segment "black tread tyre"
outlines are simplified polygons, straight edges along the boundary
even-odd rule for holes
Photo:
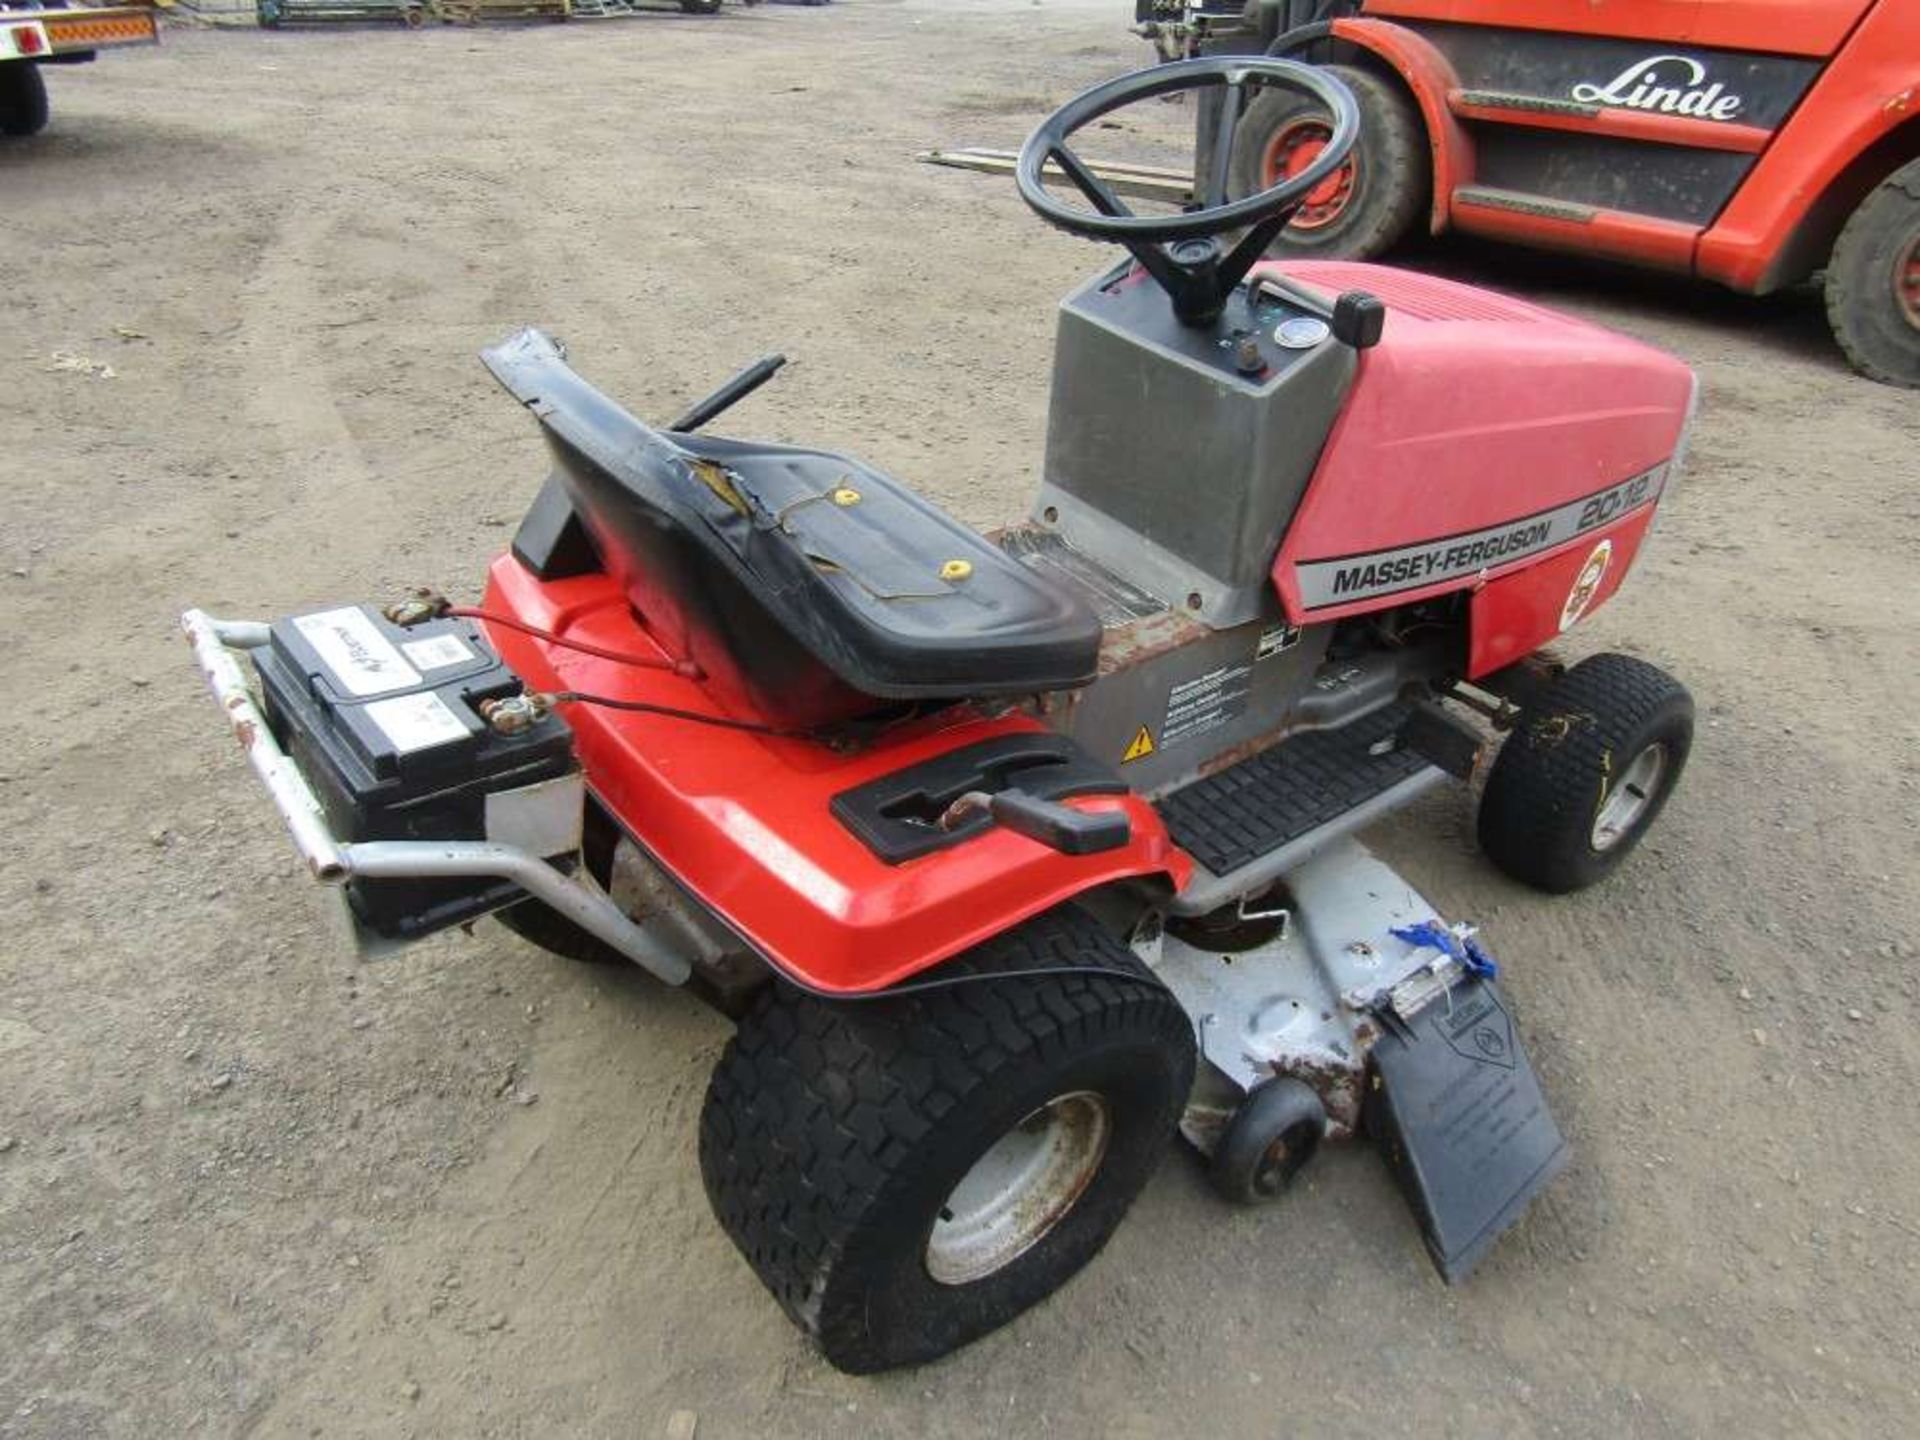
[[[708,15],[716,13],[721,9],[722,0],[679,0],[680,7],[684,12],[689,14]]]
[[[1482,850],[1509,876],[1545,891],[1562,894],[1589,886],[1611,874],[1654,823],[1684,769],[1692,740],[1694,707],[1686,688],[1659,668],[1627,655],[1601,654],[1579,663],[1546,687],[1505,742],[1492,769],[1479,807],[1478,830]],[[1616,782],[1630,781],[1637,761],[1658,747],[1657,770],[1642,792],[1621,792]],[[1624,802],[1631,817],[1601,841],[1596,836],[1611,799]]]
[[[48,123],[50,112],[47,92],[40,65],[32,62],[11,61],[0,65],[0,135],[12,137],[29,137],[40,133]]]
[[[1321,220],[1310,202],[1269,248],[1269,255],[1363,260],[1384,253],[1403,238],[1426,203],[1430,185],[1430,167],[1424,127],[1411,101],[1396,84],[1356,67],[1331,65],[1322,67],[1346,82],[1357,100],[1361,117],[1360,133],[1347,165],[1337,175],[1347,187],[1343,199]],[[1235,136],[1229,171],[1229,191],[1236,199],[1271,185],[1269,151],[1286,133],[1324,113],[1307,95],[1266,89],[1248,107]]]
[[[494,917],[509,930],[533,944],[561,957],[583,963],[616,966],[630,966],[632,961],[540,900],[527,899],[494,912]]]
[[[1920,388],[1920,159],[1893,172],[1865,198],[1849,219],[1834,246],[1827,269],[1824,298],[1831,327],[1844,352],[1858,371],[1880,382]]]
[[[1059,909],[1026,922],[940,969],[940,977],[1043,969],[1062,973],[982,979],[895,1000],[835,1004],[776,985],[746,1015],[713,1072],[701,1120],[699,1165],[715,1215],[768,1289],[837,1368],[860,1374],[931,1360],[991,1331],[1050,1294],[1097,1254],[1148,1180],[1170,1140],[1192,1084],[1193,1028],[1175,999],[1128,950],[1076,909]],[[1107,1125],[1088,1171],[1062,1205],[1048,1205],[1040,1232],[991,1271],[952,1284],[933,1279],[929,1244],[960,1198],[954,1189],[987,1151],[1055,1101],[1098,1096]],[[1093,966],[1116,974],[1071,973],[1066,966]]]
[[[1300,1170],[1314,1157],[1325,1134],[1326,1110],[1317,1093],[1303,1081],[1286,1076],[1267,1081],[1249,1093],[1231,1117],[1209,1166],[1209,1177],[1218,1192],[1231,1202],[1252,1205],[1275,1199],[1284,1194]]]

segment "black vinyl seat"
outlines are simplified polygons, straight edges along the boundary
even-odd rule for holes
[[[1100,621],[1083,603],[876,469],[829,452],[652,431],[573,372],[551,339],[528,330],[485,353],[493,373],[538,416],[558,461],[558,477],[604,564],[661,641],[702,666],[712,681],[761,713],[798,726],[846,717],[883,700],[1001,696],[1082,686],[1094,678],[1100,642]]]

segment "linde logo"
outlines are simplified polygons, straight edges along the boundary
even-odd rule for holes
[[[1570,93],[1575,101],[1718,120],[1730,120],[1741,110],[1742,98],[1726,92],[1720,81],[1705,86],[1706,66],[1691,57],[1670,54],[1650,57],[1634,63],[1604,86],[1587,83],[1574,84]]]

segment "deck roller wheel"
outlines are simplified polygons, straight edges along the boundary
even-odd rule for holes
[[[1257,1204],[1275,1199],[1284,1194],[1299,1171],[1314,1157],[1326,1132],[1326,1109],[1316,1092],[1301,1080],[1283,1077],[1268,1081],[1252,1090],[1233,1114],[1212,1159],[1209,1178],[1223,1197],[1237,1204]]]

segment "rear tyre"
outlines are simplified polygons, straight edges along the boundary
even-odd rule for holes
[[[1547,892],[1564,893],[1594,885],[1615,870],[1655,822],[1684,769],[1692,740],[1694,707],[1686,688],[1658,668],[1628,655],[1602,654],[1582,662],[1542,689],[1498,754],[1480,804],[1478,828],[1482,850],[1509,876]]]
[[[1061,1286],[1103,1247],[1163,1155],[1192,1085],[1194,1048],[1191,1024],[1174,998],[1128,950],[1077,910],[1061,909],[1022,924],[940,970],[942,977],[1087,966],[1104,972],[988,977],[898,1000],[840,1004],[772,986],[746,1016],[714,1071],[701,1120],[699,1164],[714,1213],[763,1283],[836,1368],[862,1374],[934,1359],[1005,1323]]]
[[[1827,269],[1825,296],[1830,324],[1841,347],[1855,367],[1875,381],[1908,387],[1920,387],[1920,160],[1914,160],[1892,174],[1869,194],[1849,219],[1836,242]]]
[[[722,0],[679,0],[680,6],[685,13],[693,14],[706,15],[717,13],[721,8]]]
[[[27,137],[40,133],[48,123],[50,112],[46,86],[37,63],[13,61],[0,65],[0,136]]]
[[[1383,253],[1402,239],[1425,204],[1431,180],[1424,128],[1409,98],[1394,84],[1353,66],[1331,65],[1322,68],[1346,82],[1357,100],[1361,117],[1360,135],[1345,164],[1308,194],[1307,200],[1269,249],[1271,255],[1336,259],[1366,259]],[[1326,113],[1308,96],[1289,91],[1265,90],[1249,105],[1236,134],[1229,169],[1229,191],[1236,200],[1255,193],[1302,169],[1323,149],[1332,129]]]

